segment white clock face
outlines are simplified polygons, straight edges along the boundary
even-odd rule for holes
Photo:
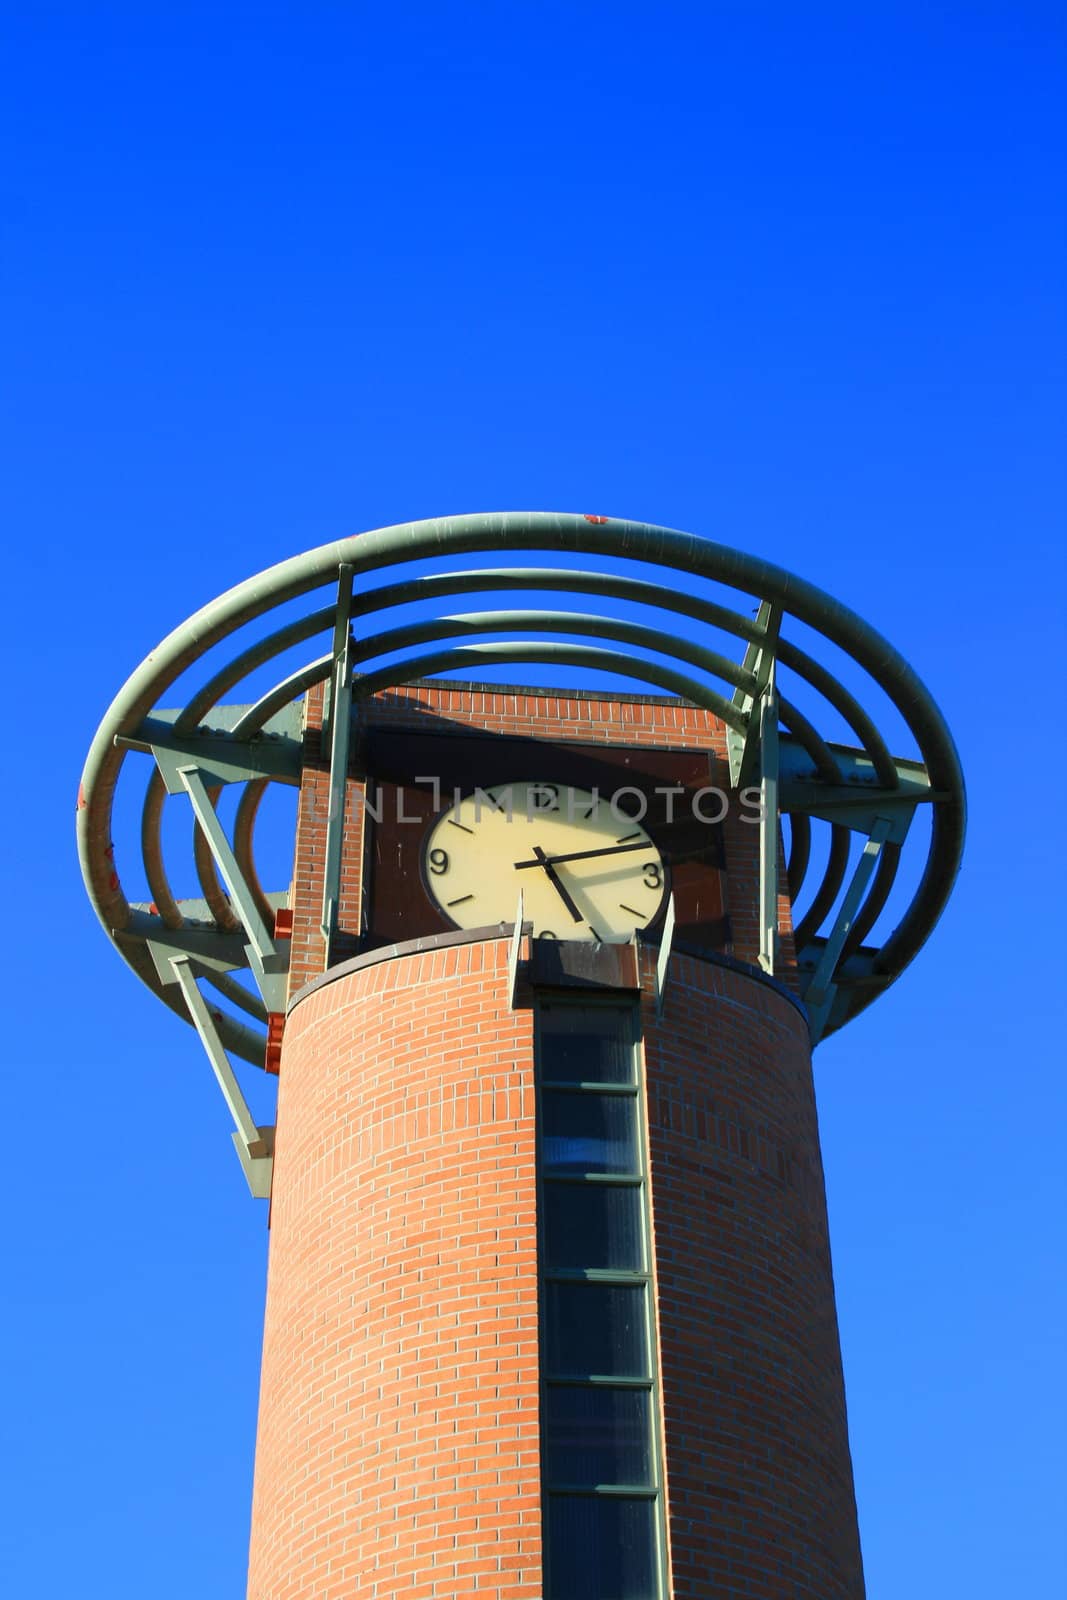
[[[428,834],[423,853],[423,876],[432,899],[457,927],[469,928],[513,921],[521,888],[524,920],[533,922],[535,937],[622,943],[655,919],[667,891],[665,866],[655,844],[640,824],[616,813],[606,798],[564,785],[517,781],[474,792],[440,815]]]

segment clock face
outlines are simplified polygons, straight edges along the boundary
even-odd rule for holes
[[[432,900],[457,927],[469,928],[514,921],[520,888],[523,893],[523,917],[534,924],[535,937],[623,943],[656,918],[667,891],[666,872],[659,852],[644,827],[614,810],[608,800],[589,791],[548,783],[516,782],[473,792],[436,818],[423,847],[423,878]]]

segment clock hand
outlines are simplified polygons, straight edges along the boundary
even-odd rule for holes
[[[534,859],[514,863],[515,869],[522,869],[549,864],[555,864],[632,851],[654,849],[651,841],[647,840],[634,844],[616,845],[604,848],[566,853],[546,858],[542,852]]]
[[[582,922],[584,918],[557,873],[552,862],[540,847],[534,847],[537,859],[534,864],[542,865],[545,869],[549,879],[557,891],[575,922]]]

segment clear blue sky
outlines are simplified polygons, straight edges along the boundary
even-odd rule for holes
[[[80,887],[73,842],[74,796],[86,746],[113,692],[160,635],[227,586],[296,551],[360,529],[426,515],[510,507],[605,511],[705,533],[800,570],[889,633],[936,693],[958,739],[972,797],[970,844],[956,898],[925,953],[892,994],[819,1053],[817,1073],[861,1525],[871,1600],[991,1600],[1059,1592],[1063,1476],[1062,1331],[1062,867],[1056,844],[1062,789],[1064,239],[1063,12],[1053,4],[562,4],[56,5],[0,5],[4,314],[3,522],[8,569],[5,977],[6,1263],[0,1365],[7,1379],[1,1568],[11,1595],[227,1600],[243,1591],[266,1248],[265,1213],[243,1190],[223,1110],[194,1037],[131,979],[100,933]]]

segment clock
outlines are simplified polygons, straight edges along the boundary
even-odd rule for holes
[[[422,849],[422,880],[431,900],[449,922],[461,929],[514,921],[520,889],[523,894],[523,916],[540,939],[624,942],[656,920],[667,893],[667,874],[661,854],[646,830],[594,791],[553,783],[519,781],[472,791],[439,815],[428,831]]]

